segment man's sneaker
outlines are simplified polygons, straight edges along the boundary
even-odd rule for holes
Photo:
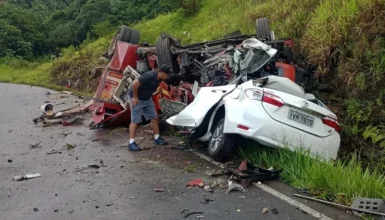
[[[154,144],[157,145],[168,145],[168,142],[167,142],[160,137],[158,139],[154,140]]]
[[[128,149],[131,151],[139,151],[142,149],[134,142],[128,145]]]

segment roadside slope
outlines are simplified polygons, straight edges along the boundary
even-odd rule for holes
[[[385,93],[383,85],[385,69],[385,2],[381,0],[294,0],[290,1],[280,0],[249,0],[243,1],[229,0],[225,1],[217,0],[190,0],[189,2],[199,2],[199,4],[188,4],[183,8],[172,13],[161,15],[151,20],[145,20],[133,26],[141,31],[143,41],[154,43],[161,32],[167,32],[179,38],[185,43],[215,39],[238,29],[245,33],[251,34],[255,32],[255,19],[259,17],[268,17],[272,22],[271,26],[278,37],[294,37],[297,57],[301,64],[315,69],[321,85],[315,92],[322,99],[339,115],[343,128],[343,153],[348,154],[359,150],[363,158],[374,166],[383,165],[385,160],[384,148],[385,144],[384,125],[385,117],[383,97]],[[107,46],[110,38],[108,36],[93,42],[86,42],[77,50],[70,48],[63,52],[63,56],[52,64],[46,71],[40,70],[40,76],[50,73],[51,77],[55,83],[69,79],[80,84],[76,88],[84,92],[92,92],[97,81],[88,74],[92,68],[105,63],[99,58]],[[29,73],[10,77],[9,72],[0,67],[0,81],[32,82],[23,78],[31,77]],[[31,84],[35,84],[40,80],[36,76]],[[33,70],[25,69],[27,73]]]

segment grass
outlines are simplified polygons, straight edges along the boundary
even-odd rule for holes
[[[257,145],[240,149],[240,157],[246,159],[256,166],[261,166],[267,168],[272,166],[276,169],[282,169],[281,177],[283,181],[297,188],[305,189],[323,198],[328,198],[340,203],[350,205],[353,199],[357,197],[382,198],[385,199],[385,176],[376,169],[371,171],[362,167],[359,161],[354,156],[344,161],[339,160],[336,162],[321,162],[319,158],[311,157],[307,151],[300,150],[292,151],[284,148],[280,149],[276,149],[264,147]]]
[[[72,91],[75,95],[90,95],[87,93],[81,92],[73,89],[69,89],[65,87],[56,85],[52,83],[52,78],[49,72],[52,67],[52,63],[33,63],[26,66],[20,67],[16,67],[4,64],[0,64],[0,82],[5,83],[10,83],[30,85],[47,88],[50,89],[60,91],[64,90],[68,91]],[[12,61],[16,63],[19,61]]]
[[[59,59],[51,61],[40,61],[30,62],[20,59],[13,58],[0,60],[0,82],[7,83],[25,84],[43,87],[56,90],[68,90],[78,95],[85,95],[90,96],[94,91],[98,79],[90,79],[88,73],[95,67],[105,65],[105,61],[100,60],[99,58],[108,45],[111,36],[109,36],[93,41],[86,41],[78,48],[70,47],[62,50],[62,55]],[[74,85],[72,90],[60,85],[62,81],[71,80],[72,84],[78,82]]]

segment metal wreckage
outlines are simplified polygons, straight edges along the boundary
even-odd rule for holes
[[[339,126],[337,118],[323,103],[312,95],[305,92],[305,88],[311,84],[312,73],[293,64],[293,39],[275,39],[274,32],[270,31],[268,18],[260,18],[256,20],[256,35],[245,35],[237,31],[226,36],[222,39],[192,44],[182,45],[179,40],[163,32],[154,45],[140,42],[140,32],[123,25],[116,33],[104,55],[109,61],[100,78],[99,84],[92,100],[91,108],[93,112],[91,129],[105,128],[130,124],[130,110],[126,96],[132,82],[144,72],[157,69],[162,64],[172,65],[172,72],[168,81],[161,83],[152,97],[161,120],[166,120],[169,124],[190,129],[192,134],[190,140],[209,141],[209,155],[217,160],[227,160],[235,144],[233,135],[236,134],[256,140],[263,144],[275,147],[283,145],[293,147],[305,145],[312,153],[323,156],[328,159],[335,159],[340,145]],[[251,100],[257,100],[262,109],[260,113],[268,118],[255,117],[255,113],[242,111],[250,108],[257,102],[249,103],[241,109],[231,109],[226,102],[231,103],[227,98],[231,97],[235,100],[244,100],[244,95]],[[274,136],[284,134],[275,131],[280,128],[288,129],[290,140],[284,141],[282,137],[273,138],[265,132],[272,132]],[[249,122],[258,123],[257,119],[267,124],[276,122],[275,127],[261,126],[257,128]],[[232,104],[242,106],[246,101]]]

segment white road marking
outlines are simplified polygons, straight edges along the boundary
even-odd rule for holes
[[[334,219],[330,218],[323,214],[299,202],[275,190],[263,184],[259,183],[253,183],[253,185],[262,190],[284,201],[302,211],[318,219],[323,220],[332,220]],[[219,162],[215,161],[209,157],[203,154],[198,152],[193,153],[205,160],[223,169],[225,168],[224,164]]]

